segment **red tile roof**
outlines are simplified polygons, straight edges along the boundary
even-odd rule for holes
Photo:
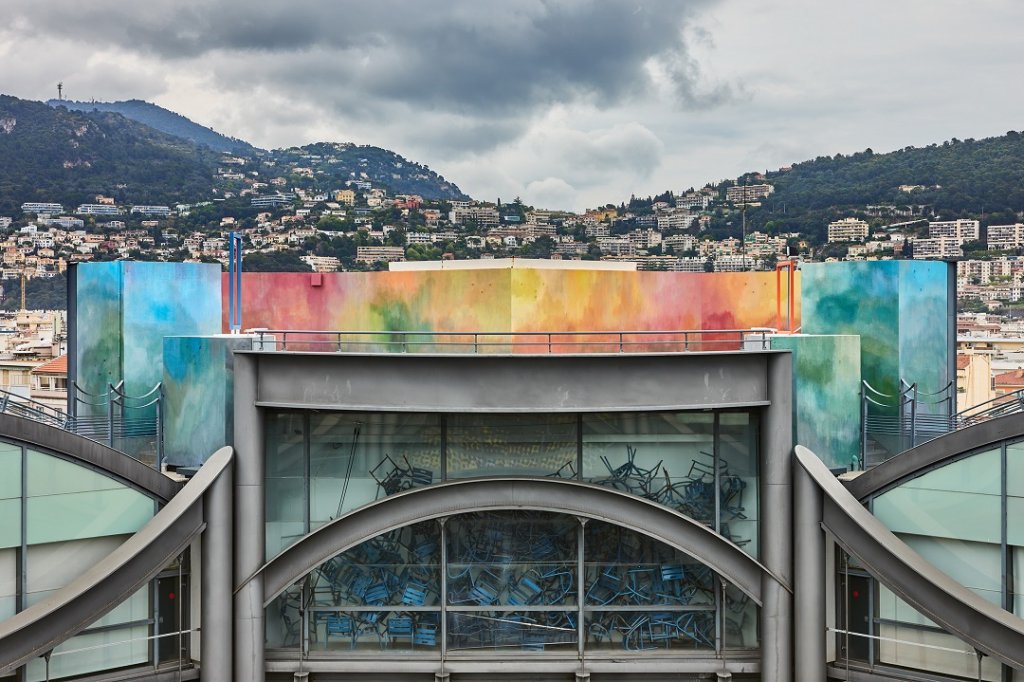
[[[67,375],[67,355],[63,355],[31,370],[33,374],[52,374]]]
[[[1024,386],[1024,369],[1017,369],[995,375],[994,380],[995,385],[1000,386],[1006,386],[1011,385],[1020,386]]]

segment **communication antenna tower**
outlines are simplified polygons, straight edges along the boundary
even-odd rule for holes
[[[63,83],[59,82],[57,86],[58,92],[58,100],[62,100],[62,95]]]

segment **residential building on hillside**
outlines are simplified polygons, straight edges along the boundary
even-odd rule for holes
[[[1024,247],[1024,223],[1016,223],[1008,225],[992,225],[988,227],[987,234],[987,246],[989,250],[1009,250]]]
[[[775,188],[769,184],[756,184],[752,185],[736,185],[726,189],[726,200],[733,203],[746,203],[755,201],[768,196],[773,193]]]
[[[79,214],[103,216],[118,215],[122,213],[121,209],[115,205],[103,204],[82,204],[77,207],[75,212]]]
[[[36,202],[26,202],[21,205],[21,209],[23,213],[29,213],[55,215],[64,212],[63,205],[58,203]]]
[[[963,240],[954,236],[940,236],[931,238],[920,238],[911,240],[914,259],[922,259],[937,258],[942,259],[963,257],[962,246]]]
[[[356,261],[368,264],[372,264],[378,262],[405,261],[405,252],[403,247],[395,246],[358,246],[357,249]]]
[[[869,231],[869,227],[867,222],[853,217],[848,217],[832,222],[828,225],[827,238],[829,243],[838,242],[847,242],[862,241],[866,239]]]
[[[928,232],[930,237],[934,238],[938,237],[955,238],[961,244],[966,241],[976,241],[980,239],[980,222],[976,220],[958,219],[959,220],[947,221],[929,222]]]

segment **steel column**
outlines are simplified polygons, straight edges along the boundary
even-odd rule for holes
[[[822,513],[822,493],[810,477],[801,467],[797,466],[793,470],[794,493],[794,641],[799,643],[799,650],[795,655],[794,668],[796,682],[816,682],[824,678],[826,665],[825,596],[825,537],[821,527]]]
[[[764,410],[760,436],[760,546],[762,563],[772,575],[777,576],[784,584],[762,577],[763,603],[761,613],[762,658],[762,680],[782,682],[793,680],[792,595],[786,588],[792,584],[792,458],[793,438],[792,355],[788,353],[769,356],[767,385],[770,406]]]
[[[202,536],[201,567],[201,592],[200,649],[202,677],[206,680],[232,680],[233,641],[232,630],[232,604],[233,504],[232,500],[233,484],[233,466],[228,466],[205,494],[204,507],[206,528]]]
[[[234,596],[234,679],[250,682],[262,682],[264,678],[264,620],[262,575],[246,582],[247,578],[257,571],[263,563],[265,548],[264,502],[264,448],[263,427],[259,410],[256,405],[259,356],[235,353],[234,362],[234,443],[237,459],[234,479],[235,521],[234,547],[235,561],[234,584],[238,589]]]

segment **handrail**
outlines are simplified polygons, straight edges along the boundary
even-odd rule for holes
[[[648,349],[663,347],[665,352],[698,350],[702,351],[713,350],[714,346],[728,345],[730,350],[742,349],[751,338],[764,350],[769,349],[769,337],[777,333],[774,328],[759,327],[742,329],[630,330],[489,331],[485,330],[450,331],[412,330],[337,330],[251,329],[246,332],[258,336],[256,351],[267,349],[265,344],[270,343],[273,350],[288,350],[288,344],[331,348],[341,352],[347,348],[361,345],[412,352],[416,349],[431,348],[451,351],[457,347],[474,353],[490,347],[521,348],[550,353],[563,349],[571,350],[600,349],[593,352],[628,352],[637,347]],[[724,335],[729,338],[715,338]]]
[[[885,393],[874,388],[870,383],[865,380],[862,380],[862,385],[877,395],[882,397],[895,398],[902,397],[904,393],[902,390],[897,394],[891,394]],[[903,381],[901,378],[901,382]]]

